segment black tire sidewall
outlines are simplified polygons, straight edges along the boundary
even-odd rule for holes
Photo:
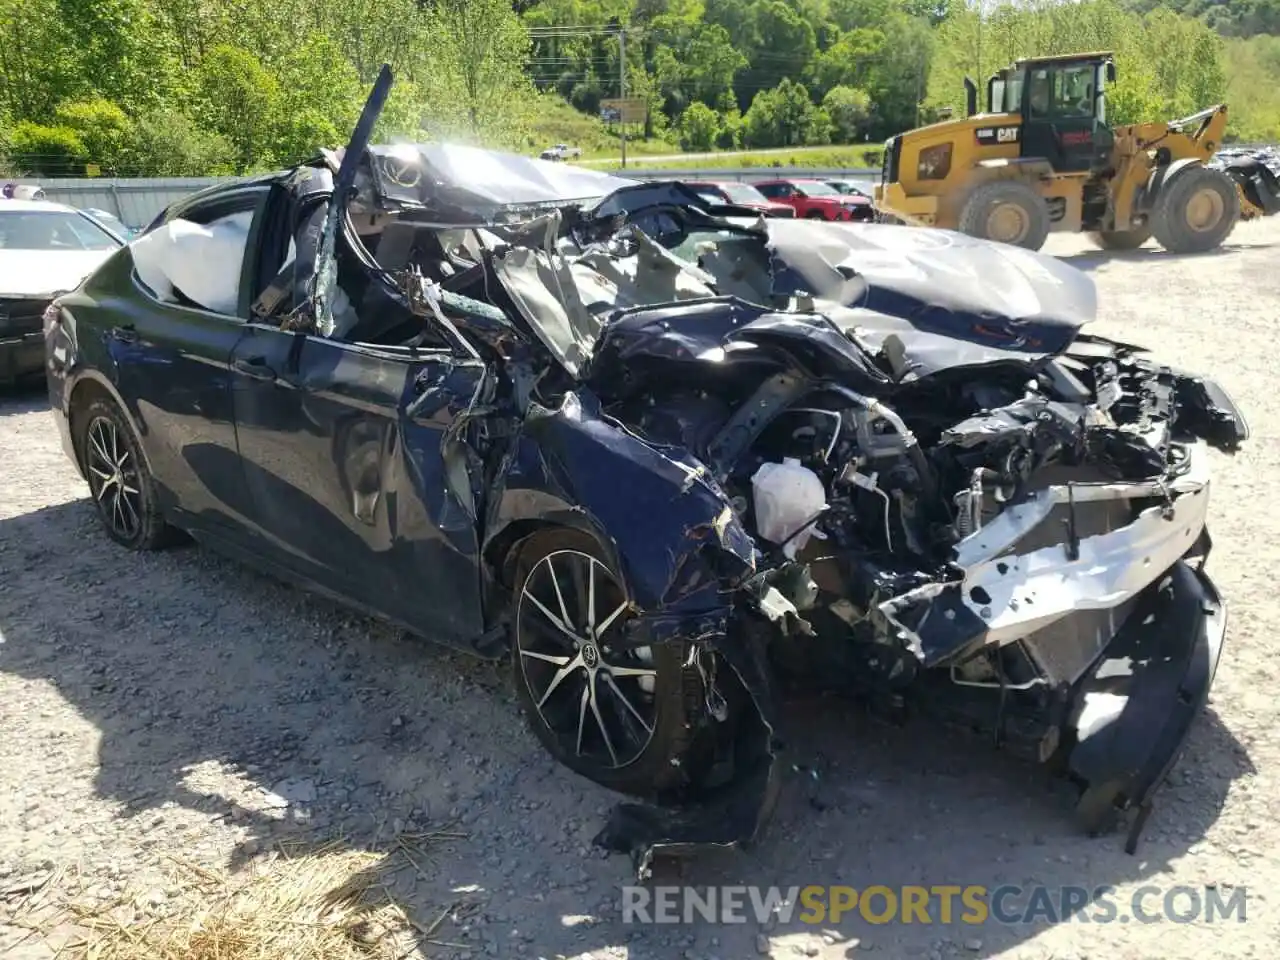
[[[1151,223],[1154,237],[1168,252],[1181,254],[1206,252],[1218,247],[1233,230],[1240,215],[1239,198],[1235,182],[1224,173],[1202,166],[1194,166],[1180,173],[1157,197]],[[1222,220],[1215,229],[1198,234],[1191,230],[1185,219],[1186,206],[1192,195],[1207,186],[1214,186],[1224,201],[1224,211]]]
[[[1014,246],[1035,251],[1042,248],[1052,227],[1047,203],[1035,190],[1020,181],[1012,180],[982,184],[974,189],[962,207],[958,222],[959,232],[992,242],[999,242],[985,235],[985,227],[992,205],[1009,203],[1017,204],[1031,220],[1025,239]]]
[[[593,538],[580,532],[564,528],[539,532],[522,545],[517,566],[511,605],[510,657],[513,684],[530,729],[552,756],[575,772],[608,788],[655,800],[678,786],[685,775],[677,761],[688,751],[691,733],[688,720],[699,683],[693,670],[684,666],[688,647],[682,643],[655,644],[652,649],[655,670],[655,720],[653,736],[639,757],[624,767],[612,769],[599,766],[564,746],[540,715],[520,661],[518,603],[524,585],[537,564],[548,554],[572,549],[593,556],[620,582],[624,582]]]

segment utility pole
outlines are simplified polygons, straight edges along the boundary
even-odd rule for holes
[[[918,69],[917,86],[917,95],[915,105],[915,128],[921,126],[921,109],[924,92],[925,61],[922,50],[920,64]]]
[[[977,43],[976,58],[977,62],[975,70],[977,82],[981,83],[982,79],[982,44],[985,13],[985,0],[978,0],[977,5]]]
[[[626,115],[626,69],[625,46],[625,27],[619,25],[618,33],[619,53],[619,77],[621,108],[619,119],[619,126],[621,138],[621,166],[624,170],[626,166],[626,144],[627,140],[625,119]]]

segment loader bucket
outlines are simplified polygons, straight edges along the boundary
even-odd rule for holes
[[[1231,162],[1226,168],[1226,172],[1238,186],[1244,200],[1252,210],[1246,207],[1243,211],[1245,220],[1258,216],[1270,216],[1280,211],[1280,179],[1259,159],[1252,157],[1244,157]]]

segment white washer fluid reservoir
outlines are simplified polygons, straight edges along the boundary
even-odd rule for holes
[[[752,477],[753,497],[757,531],[760,536],[774,544],[781,544],[807,521],[826,507],[826,493],[820,477],[794,458],[785,458],[781,463],[765,462]],[[812,525],[799,534],[785,546],[784,552],[788,558],[793,558],[805,545],[814,532]]]

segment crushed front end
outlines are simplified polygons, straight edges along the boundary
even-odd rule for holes
[[[987,732],[1001,747],[1065,773],[1080,786],[1079,813],[1090,832],[1102,830],[1128,808],[1139,808],[1129,846],[1135,842],[1153,793],[1178,757],[1211,685],[1222,648],[1226,610],[1207,575],[1208,446],[1232,452],[1249,434],[1243,417],[1217,384],[1150,362],[1139,348],[1078,333],[1092,308],[1091,290],[1074,289],[1078,317],[996,318],[961,301],[983,285],[953,285],[954,302],[945,311],[892,277],[883,250],[865,259],[882,270],[845,271],[823,236],[813,238],[824,265],[794,254],[798,232],[779,235],[770,224],[755,274],[749,245],[699,242],[690,269],[708,288],[688,291],[685,302],[626,308],[604,325],[584,375],[610,415],[656,446],[686,450],[707,470],[758,549],[756,573],[736,587],[733,625],[716,649],[721,656],[762,641],[774,677],[832,688],[896,717],[929,718]],[[1069,269],[1036,257],[1022,277]],[[756,283],[755,303],[723,294]],[[644,859],[663,848],[650,829]]]

